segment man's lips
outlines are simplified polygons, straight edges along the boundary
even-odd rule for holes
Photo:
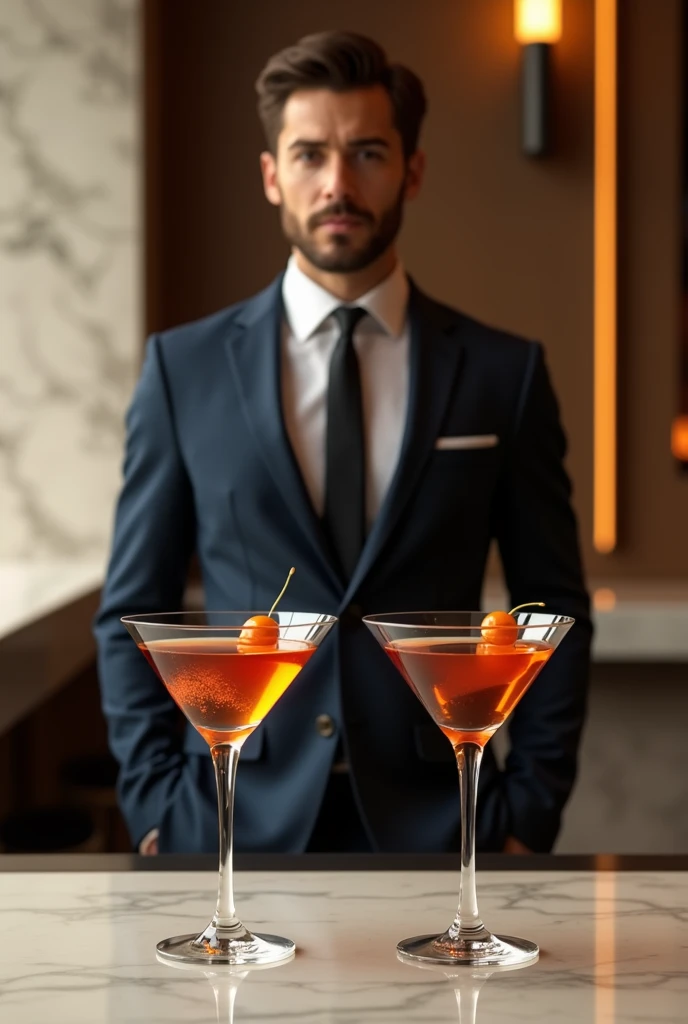
[[[350,228],[360,226],[364,223],[363,218],[350,215],[331,215],[318,222],[318,227],[324,226],[328,227],[345,228]]]

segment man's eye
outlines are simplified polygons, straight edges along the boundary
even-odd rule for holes
[[[359,158],[362,162],[379,161],[382,159],[382,154],[379,150],[367,149],[359,150]]]
[[[318,161],[320,154],[318,150],[302,150],[298,155],[298,160],[306,164],[312,164]]]

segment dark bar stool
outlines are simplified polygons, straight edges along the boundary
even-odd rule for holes
[[[74,758],[61,765],[59,774],[62,796],[68,805],[86,810],[102,837],[103,849],[111,851],[115,848],[115,840],[118,812],[116,785],[118,770],[117,762],[109,755],[92,755]]]
[[[103,848],[102,835],[98,833],[88,811],[77,808],[56,806],[31,809],[10,814],[0,824],[0,851],[7,853],[101,852]]]

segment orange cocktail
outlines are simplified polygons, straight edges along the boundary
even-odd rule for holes
[[[236,637],[200,637],[160,639],[138,644],[139,648],[156,670],[176,703],[211,747],[218,743],[241,744],[259,724],[288,687],[316,650],[315,644],[300,640],[280,639],[273,649],[244,649]]]
[[[506,719],[552,653],[551,645],[535,641],[518,641],[513,645],[500,647],[461,638],[425,638],[421,639],[400,639],[384,646],[388,654],[451,743],[468,741],[484,745]]]

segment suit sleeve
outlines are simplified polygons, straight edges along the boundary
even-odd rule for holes
[[[585,715],[592,633],[588,598],[583,577],[576,519],[571,503],[571,486],[564,464],[566,441],[540,344],[532,344],[495,507],[495,533],[513,606],[530,601],[545,601],[547,612],[569,615],[577,620],[515,710],[509,725],[511,748],[506,762],[504,782],[510,833],[535,852],[551,851],[560,827],[562,810],[572,790],[577,768],[577,754]]]
[[[120,621],[121,615],[181,609],[190,558],[195,542],[195,520],[191,486],[180,455],[158,338],[154,337],[148,343],[143,369],[127,417],[127,435],[123,485],[117,506],[111,557],[95,626],[102,704],[108,727],[110,746],[120,766],[118,785],[121,806],[135,847],[150,829],[158,826],[182,773],[184,762],[176,706]]]

